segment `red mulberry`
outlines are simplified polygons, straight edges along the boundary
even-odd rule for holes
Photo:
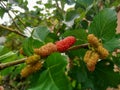
[[[76,40],[75,37],[71,36],[69,36],[67,37],[62,40],[56,42],[57,50],[60,52],[64,52],[65,51],[74,44]]]

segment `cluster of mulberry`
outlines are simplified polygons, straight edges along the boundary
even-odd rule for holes
[[[44,45],[39,48],[34,49],[34,51],[35,55],[28,57],[25,62],[26,62],[27,66],[26,67],[22,69],[21,74],[22,77],[26,77],[35,72],[39,70],[40,70],[40,69],[42,66],[42,62],[40,60],[41,57],[45,57],[51,54],[52,53],[57,51],[62,52],[66,51],[68,48],[74,44],[76,40],[75,37],[71,36],[69,36],[67,37],[62,40],[56,42],[55,44],[51,43],[51,42]]]
[[[75,42],[76,41],[75,37],[71,36],[69,36],[67,37],[62,40],[56,42],[57,51],[62,52],[66,51],[66,50],[72,46]]]
[[[103,47],[102,43],[99,42],[98,38],[93,35],[95,34],[89,34],[87,38],[88,38],[88,41],[90,44],[95,50],[95,51],[99,53],[100,57],[100,59],[105,59],[109,54],[108,50]]]
[[[35,72],[39,70],[40,70],[40,69],[42,66],[42,62],[40,60],[40,56],[38,55],[35,55],[28,57],[25,62],[26,62],[27,66],[22,69],[21,74],[22,77],[26,77]]]
[[[48,44],[44,45],[41,47],[37,49],[34,49],[34,52],[38,55],[43,56],[41,57],[45,57],[51,54],[52,53],[57,51],[57,48],[55,44],[51,43],[46,43]]]
[[[108,53],[107,49],[106,49],[101,45],[103,44],[99,42],[98,38],[93,35],[94,34],[89,34],[88,37],[88,41],[91,47],[95,49],[91,50],[88,50],[85,55],[84,57],[84,61],[87,65],[89,71],[94,71],[95,70],[95,66],[97,63],[99,59],[104,59],[109,55],[109,51]]]

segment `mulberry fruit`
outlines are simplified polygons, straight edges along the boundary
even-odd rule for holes
[[[88,67],[89,66],[97,65],[96,64],[99,58],[99,54],[97,52],[93,52],[88,62],[87,63]]]
[[[89,60],[92,54],[92,51],[90,50],[88,50],[85,55],[84,57],[84,61],[86,64]]]
[[[22,77],[26,77],[33,73],[34,71],[33,67],[32,67],[29,65],[26,66],[26,67],[22,69],[21,73],[20,73]]]
[[[89,66],[87,65],[88,70],[92,72],[95,70],[95,65],[91,66]]]
[[[109,54],[108,50],[106,49],[102,46],[98,46],[97,51],[100,55],[100,59],[105,59]]]
[[[67,37],[62,40],[56,42],[57,50],[60,52],[64,52],[65,51],[74,44],[76,40],[75,37],[71,36],[69,36]]]
[[[37,49],[34,49],[34,52],[39,55],[43,57],[45,57],[51,54],[52,53],[57,51],[57,49],[56,45],[52,43],[49,43]]]
[[[27,61],[25,61],[27,65],[30,64],[28,65],[34,64],[39,61],[40,57],[40,55],[32,55],[34,56],[30,56],[25,60]]]
[[[26,67],[22,69],[21,73],[20,73],[22,77],[27,77],[33,73],[41,69],[42,65],[42,63],[43,62],[39,61],[36,63],[31,65],[27,65]]]
[[[75,43],[76,39],[76,38],[72,36],[69,36],[63,39],[64,43],[65,42],[70,46],[71,46]]]
[[[36,63],[33,67],[34,72],[38,71],[38,69],[39,71],[42,66],[42,62],[40,61]]]
[[[89,43],[90,43],[90,45],[94,47],[98,47],[100,43],[99,42],[98,38],[93,35],[95,34],[89,34],[87,38]]]
[[[90,71],[94,71],[95,67],[96,64],[99,59],[99,54],[97,52],[90,50],[88,50],[85,55],[84,57],[84,61],[87,65],[88,70]]]

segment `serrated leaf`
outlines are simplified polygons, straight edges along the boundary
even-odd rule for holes
[[[104,47],[109,51],[111,52],[115,50],[116,48],[120,48],[120,40],[118,38],[114,38],[104,43]]]
[[[115,10],[114,10],[107,8],[103,10],[94,17],[93,21],[90,25],[89,29],[89,33],[92,33],[99,38],[103,40],[107,40],[105,41],[112,39],[113,37],[114,36],[115,36],[116,29],[117,23],[117,18]]]
[[[39,26],[35,28],[34,29],[32,36],[32,37],[41,41],[44,41],[46,37],[49,33],[50,32],[48,28],[43,26]]]
[[[99,62],[96,66],[96,68],[94,72],[93,71],[94,80],[94,84],[96,85],[93,85],[97,88],[94,90],[107,90],[105,89],[109,86],[112,87],[116,87],[119,83],[120,85],[120,73],[116,72],[113,71],[113,66],[114,66],[113,62],[112,62],[109,60],[103,60]]]
[[[65,68],[67,64],[66,58],[58,53],[54,53],[52,54],[48,57],[46,61],[47,65],[47,70],[43,71],[43,74],[42,72],[39,78],[38,76],[38,80],[35,82],[34,83],[36,83],[36,86],[34,86],[30,89],[28,90],[71,90],[71,87],[69,83],[68,79],[65,74]],[[30,83],[32,84],[34,82]]]

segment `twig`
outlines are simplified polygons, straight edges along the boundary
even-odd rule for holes
[[[1,4],[4,8],[5,10],[6,8],[6,11],[11,19],[12,19],[13,23],[14,23],[18,30],[21,30],[19,26],[17,24],[12,16],[9,12],[9,9],[7,9],[7,5],[2,1],[1,0]]]
[[[22,31],[13,18],[10,14],[9,11],[7,12],[9,16],[10,17],[17,28],[18,30]]]
[[[74,50],[82,48],[87,48],[88,47],[88,43],[80,45],[78,45],[71,47],[66,51]]]
[[[0,70],[4,69],[8,67],[13,66],[19,64],[24,63],[27,58],[25,58],[11,62],[4,63],[0,64]],[[84,48],[88,47],[88,42],[87,44],[77,45],[72,47],[67,50],[67,51],[70,50],[74,50],[82,48]]]
[[[56,6],[58,9],[59,13],[63,12],[61,13],[64,14],[66,13],[62,7],[62,10],[59,6],[58,0],[55,0],[56,4]]]
[[[26,37],[26,36],[19,31],[17,30],[15,30],[11,28],[1,25],[0,24],[0,29],[9,30],[7,31],[13,32],[21,36]]]
[[[23,24],[25,28],[26,26],[24,23],[17,15],[12,9],[11,11],[15,16],[22,24],[22,26]]]
[[[4,69],[8,67],[20,64],[25,62],[26,58],[25,58],[11,62],[4,63],[0,64],[0,70]]]

